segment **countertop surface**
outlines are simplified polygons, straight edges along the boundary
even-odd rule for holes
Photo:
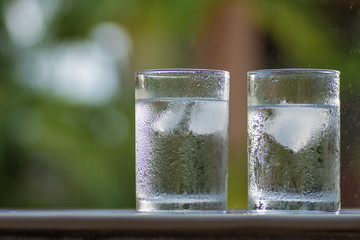
[[[0,230],[14,230],[18,229],[25,230],[29,229],[34,230],[49,230],[53,229],[60,230],[98,230],[133,231],[139,232],[154,231],[185,231],[200,232],[204,231],[215,232],[253,230],[285,230],[312,231],[330,231],[353,232],[360,232],[360,210],[343,210],[337,213],[312,213],[310,214],[301,212],[281,213],[250,213],[240,210],[235,210],[224,213],[139,213],[134,210],[0,210]]]

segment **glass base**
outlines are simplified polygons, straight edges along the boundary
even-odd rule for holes
[[[159,198],[159,197],[148,199],[138,198],[137,203],[137,211],[142,212],[155,212],[164,213],[168,212],[177,213],[205,213],[203,212],[218,213],[220,212],[225,213],[226,211],[226,200],[222,200],[210,198],[209,197],[203,198],[195,197],[197,198],[186,197],[188,198],[183,198],[180,196],[175,197],[171,197],[167,196],[168,197],[163,197]]]
[[[338,215],[340,212],[340,210],[329,211],[311,210],[276,210],[272,209],[270,210],[248,210],[247,212],[248,214],[261,215],[302,215],[315,214]]]
[[[335,212],[340,210],[340,202],[339,197],[335,194],[331,194],[325,195],[325,194],[321,197],[313,196],[309,196],[301,194],[287,193],[286,196],[288,197],[280,197],[279,194],[271,193],[267,193],[260,196],[254,197],[250,197],[248,203],[248,209],[259,211],[276,211],[296,212],[300,211],[307,212]]]

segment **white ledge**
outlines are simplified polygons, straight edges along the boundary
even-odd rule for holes
[[[281,231],[327,231],[350,232],[360,232],[360,210],[348,210],[342,211],[338,214],[276,214],[270,215],[248,214],[244,211],[232,211],[222,214],[207,213],[201,214],[198,213],[190,214],[171,213],[167,214],[148,214],[138,213],[133,210],[0,210],[0,231],[19,230],[90,230],[148,232],[170,231],[213,232],[219,232],[266,231],[270,230]]]

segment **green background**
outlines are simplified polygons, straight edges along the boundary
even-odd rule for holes
[[[228,70],[231,75],[229,182],[229,208],[246,208],[247,169],[246,156],[246,71],[262,68],[303,67],[336,69],[341,71],[342,157],[341,179],[343,207],[358,207],[360,203],[359,163],[360,125],[359,117],[360,37],[360,3],[356,1],[324,0],[275,0],[271,1],[261,0],[180,0],[100,0],[1,0],[0,6],[0,208],[135,208],[134,103],[134,71],[153,68],[212,68]]]

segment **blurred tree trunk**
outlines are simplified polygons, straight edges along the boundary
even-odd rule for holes
[[[246,208],[247,190],[247,141],[247,79],[246,75],[247,71],[259,68],[263,65],[262,41],[259,33],[256,29],[253,17],[255,13],[250,1],[227,1],[219,3],[205,23],[198,40],[195,44],[196,63],[194,65],[201,68],[210,68],[226,70],[230,72],[230,101],[229,152],[230,167],[229,176],[229,208]]]

